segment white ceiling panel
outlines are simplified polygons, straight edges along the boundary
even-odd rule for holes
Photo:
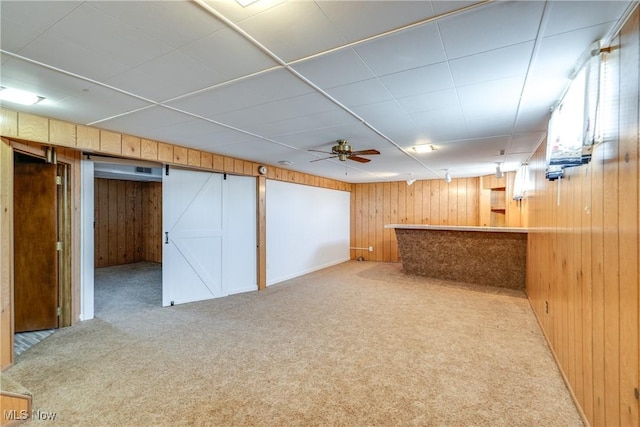
[[[238,81],[220,86],[210,90],[169,102],[168,105],[207,117],[267,103],[313,92],[312,88],[285,70],[279,69]]]
[[[446,58],[436,23],[429,23],[423,25],[367,42],[355,47],[356,51],[376,75],[380,76],[443,62]]]
[[[546,131],[550,107],[558,101],[569,84],[569,78],[581,54],[623,20],[631,1],[498,1],[494,2],[448,1],[332,1],[260,0],[244,8],[232,0],[33,2],[2,0],[0,6],[2,86],[33,90],[47,99],[31,107],[6,105],[10,108],[175,144],[269,164],[282,160],[294,161],[292,169],[351,182],[402,180],[412,177],[441,178],[445,167],[455,176],[474,176],[493,173],[496,160],[516,165],[531,154]],[[347,139],[355,149],[377,148],[381,153],[366,164],[328,160],[311,163],[309,149],[330,150],[337,139]],[[430,155],[410,156],[397,148],[432,143],[439,149]]]
[[[352,48],[347,48],[298,63],[294,64],[293,68],[321,88],[325,89],[365,80],[371,79],[374,75],[370,68],[365,64],[357,53]]]
[[[455,16],[443,18],[438,24],[446,51],[450,60],[532,40],[536,38],[545,2],[540,1],[521,1],[517,2],[497,2],[481,8]]]
[[[398,102],[408,113],[429,112],[447,109],[459,108],[460,105],[457,92],[455,88],[451,88],[449,89],[441,90],[398,98]]]
[[[106,57],[90,49],[86,49],[53,36],[39,37],[20,51],[20,55],[30,59],[47,65],[51,67],[88,78],[103,81],[128,69],[129,67],[123,63]]]
[[[92,51],[97,55],[115,60],[130,66],[137,66],[158,56],[165,54],[171,50],[170,46],[155,39],[140,30],[110,16],[92,6],[90,1],[75,9],[49,29],[47,33],[64,41]]]
[[[240,22],[239,26],[250,35],[261,42],[264,46],[283,60],[288,62],[300,59],[344,44],[344,39],[315,2],[307,1],[293,1],[280,4]]]
[[[45,31],[72,11],[84,3],[84,1],[76,1],[72,0],[66,1],[2,1],[2,26],[7,22],[12,22],[17,23]]]
[[[450,62],[451,70],[456,86],[463,86],[511,77],[522,77],[526,75],[534,48],[534,42],[526,42],[518,44],[456,59]]]
[[[549,2],[548,7],[549,8],[548,17],[544,27],[543,37],[574,31],[583,28],[600,25],[605,22],[615,22],[622,14],[628,6],[628,2],[622,1],[565,1]]]
[[[174,48],[179,48],[202,38],[210,34],[225,28],[224,24],[193,2],[187,0],[155,1],[152,8],[146,6],[143,1],[93,1],[90,5],[130,26],[135,27],[152,37]]]
[[[46,103],[55,103],[69,97],[81,94],[84,90],[93,88],[95,85],[68,75],[28,62],[7,57],[8,61],[3,63],[0,75],[0,81],[2,86],[28,91],[46,98]]]
[[[455,87],[453,81],[448,63],[444,62],[437,64],[426,66],[392,74],[379,78],[393,96],[398,98],[423,93],[438,91]]]
[[[327,93],[344,105],[350,107],[387,101],[393,99],[388,89],[377,79],[371,79],[337,87],[327,90]]]
[[[41,34],[41,30],[35,28],[13,20],[5,19],[3,14],[0,24],[0,45],[2,49],[12,52],[18,52]]]
[[[327,130],[327,132],[336,132],[331,130],[338,126],[342,126],[349,128],[361,125],[353,116],[340,109],[333,109],[323,113],[314,114],[278,121],[274,121],[254,126],[254,132],[267,137],[281,139],[282,136],[291,135],[298,135],[301,133],[316,132],[320,130]]]
[[[122,73],[106,81],[109,85],[121,88],[132,93],[137,93],[146,98],[159,102],[212,86],[225,80],[222,75],[199,61],[178,51],[175,50]],[[179,80],[175,76],[180,76]]]
[[[47,116],[81,124],[88,124],[109,117],[130,112],[137,109],[149,106],[150,104],[119,92],[99,86],[92,86],[78,94],[56,101],[55,104],[46,104],[46,110],[38,113]],[[37,107],[41,104],[37,104],[33,107]]]
[[[352,1],[317,1],[319,6],[339,30],[347,42],[352,42],[360,40],[405,26],[407,22],[417,22],[432,17],[434,13],[432,1],[380,1],[374,2]]]
[[[210,117],[217,121],[236,127],[241,127],[253,133],[256,125],[262,125],[266,123],[277,122],[294,118],[329,112],[335,109],[335,105],[322,95],[315,93],[310,93],[277,101],[253,106],[245,109],[237,110]]]
[[[239,34],[229,29],[225,28],[181,48],[182,52],[203,63],[228,80],[271,68],[279,64],[274,60]]]

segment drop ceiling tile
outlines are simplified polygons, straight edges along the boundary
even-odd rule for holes
[[[504,117],[513,120],[519,101],[524,81],[524,77],[514,77],[516,78],[501,79],[457,88],[463,113],[467,121],[474,120],[481,120]]]
[[[568,79],[577,65],[577,62],[582,54],[587,50],[592,43],[601,39],[607,33],[609,25],[598,25],[541,39],[532,69],[532,80],[541,82],[548,79]]]
[[[197,60],[178,51],[175,50],[165,55],[161,56],[118,75],[105,82],[110,85],[128,91],[159,102],[211,86],[224,80],[221,75]]]
[[[295,135],[294,139],[298,140],[301,133],[307,133],[323,129],[333,129],[338,126],[347,126],[351,127],[360,125],[358,121],[351,115],[341,109],[336,108],[327,112],[298,117],[280,121],[274,121],[260,125],[255,125],[253,129],[255,133],[268,137],[280,139],[283,135]],[[335,132],[328,130],[326,132]]]
[[[439,91],[446,89],[453,88],[454,84],[448,64],[445,62],[417,68],[384,76],[380,78],[381,81],[394,97],[399,98],[417,94]]]
[[[435,23],[429,23],[402,32],[390,35],[364,43],[355,47],[356,51],[376,75],[380,76],[442,62],[446,59],[437,27]]]
[[[250,17],[258,14],[264,11],[274,7],[289,0],[262,0],[254,2],[246,6],[242,6],[236,1],[205,0],[206,4],[220,14],[234,23],[238,23]]]
[[[86,81],[25,61],[6,56],[9,60],[3,63],[0,75],[0,81],[2,86],[25,90],[35,93],[46,98],[46,103],[55,103],[66,98],[80,94],[86,89],[93,88],[95,85]]]
[[[9,19],[2,15],[0,25],[0,47],[7,52],[16,53],[18,52],[41,34],[41,30],[39,30],[34,27]],[[2,2],[0,5],[4,5],[7,2]]]
[[[446,13],[452,12],[470,6],[474,4],[480,4],[484,2],[480,1],[474,1],[452,0],[438,0],[433,2],[434,12],[439,15]]]
[[[292,68],[319,87],[323,89],[331,88],[347,84],[370,79],[375,76],[373,73],[352,48],[344,49],[294,64]]]
[[[465,119],[458,105],[447,108],[443,108],[435,110],[418,112],[411,115],[416,125],[422,132],[430,143],[439,143],[444,141],[448,141],[464,139],[469,137]]]
[[[457,92],[454,88],[444,90],[425,93],[421,93],[396,99],[400,104],[408,113],[427,112],[442,110],[449,110],[455,108],[459,108],[459,102]]]
[[[310,93],[314,90],[309,86],[284,69],[271,71],[226,85],[222,85],[213,89],[166,103],[170,106],[203,116],[209,117],[266,103]]]
[[[158,106],[154,106],[100,122],[97,126],[103,128],[114,130],[120,130],[121,132],[148,138],[149,136],[147,133],[148,129],[160,129],[177,125],[181,125],[194,120],[192,117],[175,111]]]
[[[251,132],[255,132],[255,126],[275,122],[322,113],[330,112],[336,108],[336,105],[320,94],[313,93],[262,104],[239,110],[232,111],[210,117],[216,121],[247,130]]]
[[[508,149],[507,153],[526,153],[531,154],[539,145],[546,135],[546,131],[538,131],[532,132],[517,133],[512,136],[511,143]]]
[[[337,87],[327,90],[328,94],[333,97],[342,104],[348,107],[370,104],[394,99],[387,89],[378,79],[369,79],[369,80],[353,83]]]
[[[293,1],[279,4],[262,12],[241,21],[238,25],[251,36],[258,40],[268,49],[286,62],[291,62],[344,44],[344,39],[315,2],[299,1]]]
[[[223,23],[208,13],[194,2],[182,0],[174,0],[170,1],[90,1],[93,7],[132,27],[136,28],[154,38],[173,47],[178,48],[219,30],[225,27]]]
[[[180,49],[180,51],[203,63],[220,75],[230,80],[274,67],[279,64],[240,35],[230,29],[225,28],[185,46]]]
[[[68,1],[11,1],[3,0],[0,4],[0,14],[2,18],[2,25],[8,22],[20,23],[39,30],[45,31],[72,11],[85,2],[72,0]]]
[[[549,17],[544,27],[543,37],[545,37],[579,29],[587,27],[599,25],[604,23],[617,21],[624,12],[631,2],[618,0],[616,1],[577,1],[554,1],[548,3],[549,13]]]
[[[438,22],[448,59],[453,59],[536,39],[537,33],[545,2],[531,1],[523,1],[521,2],[496,2],[468,12],[453,16],[444,18]]]
[[[93,52],[97,55],[121,62],[130,66],[139,65],[156,57],[165,54],[171,50],[170,46],[155,39],[141,31],[118,20],[91,6],[90,1],[77,8],[55,24],[49,31],[50,35]]]
[[[409,128],[414,129],[416,126],[412,119],[400,105],[395,101],[385,101],[382,102],[354,107],[353,111],[374,127],[383,133],[392,133],[398,129]]]
[[[533,52],[534,41],[514,45],[460,58],[450,62],[451,72],[453,76],[456,86],[462,86],[494,80],[526,75]]]
[[[91,79],[103,81],[130,68],[123,63],[108,58],[90,49],[86,49],[53,36],[46,36],[48,37],[38,38],[23,49],[20,53],[23,56],[59,69],[65,72],[71,73]]]
[[[432,1],[377,1],[373,2],[351,1],[319,1],[319,6],[343,35],[348,42],[357,41],[403,27],[410,23],[417,22],[434,16]]]
[[[79,94],[68,97],[58,101],[39,114],[47,116],[81,124],[87,124],[150,105],[149,103],[140,100],[113,90],[96,85],[89,88]]]

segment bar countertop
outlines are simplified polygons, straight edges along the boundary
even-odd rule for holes
[[[528,228],[512,227],[500,227],[478,226],[462,226],[440,225],[416,224],[388,224],[383,227],[390,229],[426,230],[455,231],[466,231],[489,232],[521,233],[528,233]]]

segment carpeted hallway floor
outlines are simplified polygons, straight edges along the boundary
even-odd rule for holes
[[[34,393],[34,409],[56,414],[56,422],[61,425],[105,426],[198,425],[224,426],[233,425],[296,426],[318,425],[417,426],[576,426],[583,425],[523,293],[495,288],[478,288],[403,275],[400,264],[349,262],[269,287],[266,291],[241,294],[214,300],[162,308],[157,296],[132,309],[132,297],[115,296],[95,307],[97,318],[60,331],[19,356],[7,374]],[[142,266],[140,274],[153,276],[153,270]],[[135,293],[135,285],[125,289]]]

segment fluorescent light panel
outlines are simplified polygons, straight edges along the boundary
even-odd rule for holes
[[[426,153],[434,151],[436,151],[436,149],[433,145],[429,144],[424,144],[422,145],[417,145],[412,147],[413,150],[417,153]]]
[[[36,104],[44,99],[44,98],[29,92],[16,89],[8,88],[3,87],[0,91],[0,100],[8,102],[17,103],[23,105],[32,105]]]

